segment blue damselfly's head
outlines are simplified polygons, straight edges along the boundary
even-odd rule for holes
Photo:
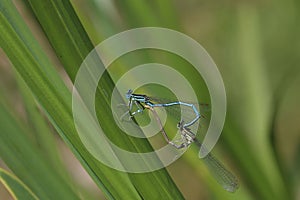
[[[130,99],[131,96],[133,92],[130,88],[126,94],[126,98],[129,99]]]

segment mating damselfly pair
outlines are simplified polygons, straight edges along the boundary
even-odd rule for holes
[[[166,102],[166,100],[162,101],[158,98],[154,98],[143,94],[135,94],[132,90],[128,90],[126,94],[126,98],[128,99],[128,111],[120,117],[123,118],[129,114],[130,118],[132,118],[137,115],[143,113],[145,109],[150,110],[156,120],[162,134],[166,142],[178,149],[186,148],[192,144],[196,144],[199,148],[203,148],[203,144],[196,138],[196,136],[190,128],[199,121],[203,117],[195,104],[187,102],[179,101],[172,101]],[[193,117],[189,120],[185,121],[181,118],[177,124],[177,129],[179,130],[181,138],[179,142],[173,142],[169,137],[165,130],[160,118],[160,117],[154,108],[168,108],[176,106],[181,106],[189,108],[192,113]],[[235,176],[225,168],[223,164],[215,158],[212,154],[209,153],[202,159],[214,177],[221,186],[226,190],[230,192],[234,192],[238,187],[238,182]],[[135,107],[135,109],[132,108]]]

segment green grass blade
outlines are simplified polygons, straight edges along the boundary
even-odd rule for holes
[[[11,31],[10,34],[4,33],[5,40],[0,41],[5,44],[8,41],[15,44],[3,48],[14,65],[47,113],[48,116],[62,137],[96,182],[102,189],[108,198],[114,198],[118,199],[123,198],[131,199],[148,198],[165,198],[172,199],[177,198],[181,199],[182,197],[179,191],[170,178],[165,170],[160,170],[156,172],[143,174],[128,174],[116,171],[105,166],[94,159],[86,150],[82,144],[75,130],[71,109],[71,95],[67,91],[62,96],[60,90],[66,91],[65,86],[61,82],[57,83],[58,87],[52,85],[48,78],[53,77],[57,77],[57,73],[53,72],[51,64],[44,62],[42,63],[38,62],[40,59],[45,60],[45,56],[40,53],[37,55],[30,52],[29,48],[24,47],[15,31]],[[36,16],[39,20],[48,36],[49,40],[64,64],[71,79],[74,80],[74,77],[82,60],[87,53],[91,44],[88,39],[84,39],[84,44],[82,38],[87,38],[86,34],[79,23],[73,9],[67,1],[29,1],[33,11],[37,12]],[[134,151],[150,151],[152,150],[147,141],[134,141],[121,134],[117,128],[113,126],[117,141],[121,141],[122,145],[132,147]],[[11,47],[17,47],[21,49],[13,52]],[[109,87],[113,86],[111,82],[105,82]],[[35,43],[33,39],[24,42]],[[107,110],[101,110],[100,113],[105,114]],[[55,28],[46,23],[55,24]],[[56,43],[51,40],[60,40]],[[23,61],[21,66],[18,60]],[[44,67],[48,70],[45,74]],[[108,119],[105,123],[111,123]],[[66,45],[61,44],[66,41]],[[84,48],[79,48],[81,44]],[[38,59],[31,58],[36,56]],[[26,64],[26,70],[23,68]],[[44,10],[45,6],[48,9]],[[75,39],[72,35],[75,34]],[[78,39],[76,35],[80,36]]]
[[[42,199],[61,199],[65,198],[74,199],[78,199],[77,195],[72,190],[69,185],[51,166],[46,157],[44,157],[27,136],[28,134],[24,126],[15,121],[15,117],[13,116],[0,104],[0,157],[13,172],[36,194],[36,196]]]
[[[129,3],[128,1],[116,0],[116,3],[119,7],[122,12],[123,17],[125,17],[127,23],[130,23],[130,27],[134,28],[138,26],[159,26],[160,24],[160,20],[157,15],[153,14],[156,12],[152,6],[152,2],[147,2],[143,0],[131,0]]]
[[[31,200],[36,200],[38,199],[34,193],[16,177],[12,174],[0,168],[0,181],[3,184],[13,197],[14,199]]]
[[[159,17],[161,21],[161,26],[166,28],[177,29],[181,26],[180,25],[178,22],[178,12],[176,12],[175,6],[175,2],[170,0],[156,0],[154,1],[155,7],[158,11]],[[146,6],[146,3],[145,4]]]
[[[29,136],[32,140],[34,144],[39,150],[43,156],[47,158],[49,164],[58,172],[60,176],[64,178],[66,182],[68,182],[72,187],[76,189],[82,198],[86,198],[90,199],[92,198],[84,188],[79,186],[71,177],[65,166],[62,161],[58,149],[58,139],[56,134],[53,129],[46,120],[46,117],[42,112],[40,108],[34,98],[31,92],[23,80],[18,73],[14,73],[16,78],[19,89],[24,106],[26,117],[26,124],[29,129]]]
[[[66,55],[60,44],[55,43],[63,32],[70,33],[70,32],[74,33],[69,35],[69,38],[63,41],[67,44],[63,45],[68,48],[67,52],[72,52],[72,57],[64,56],[61,57],[62,63],[66,63],[65,68],[69,68],[65,71],[67,71],[71,79],[74,80],[73,73],[69,73],[71,70],[78,71],[73,66],[80,67],[81,61],[71,67],[73,67],[72,69],[68,67],[71,60],[75,57],[80,57],[89,53],[86,50],[90,48],[91,44],[85,32],[82,28],[82,26],[77,26],[78,17],[72,17],[74,12],[71,6],[66,3],[63,4],[59,1],[46,1],[42,3],[39,1],[30,1],[33,9],[49,40],[58,55]],[[168,198],[181,197],[180,193],[164,169],[156,172],[140,175],[128,174],[134,186],[143,197],[144,198],[153,198],[153,193],[148,189],[156,190],[157,198],[161,197]],[[102,121],[102,126],[106,126],[114,133],[114,137],[110,139],[117,144],[125,148],[132,147],[131,151],[138,152],[153,151],[147,142],[125,136],[120,132],[118,128],[111,126],[112,116],[107,114],[110,113],[109,104],[103,104],[102,98],[106,102],[110,102],[107,96],[103,95],[100,91],[97,100],[102,99],[97,105],[101,105],[97,108],[97,112],[99,119],[106,119]],[[62,20],[62,22],[57,24],[55,28],[50,25],[48,27],[49,15],[44,14],[39,8],[49,3],[48,8],[50,8],[52,2],[54,5],[52,13],[58,13],[51,16],[51,20],[57,16],[57,20]],[[111,91],[114,85],[109,77],[102,77],[105,81],[103,88],[107,91]],[[74,40],[79,37],[87,39],[80,39],[85,41],[86,48],[80,48],[81,43],[76,40]],[[63,23],[66,26],[58,26]],[[153,185],[158,185],[154,189]],[[81,52],[77,51],[79,48]],[[99,67],[103,67],[100,64]],[[115,134],[119,132],[119,135]],[[72,35],[75,34],[75,37]]]
[[[11,74],[8,78],[14,81],[17,81],[17,87],[14,93],[20,93],[20,97],[17,103],[21,103],[22,100],[22,109],[21,113],[23,113],[22,117],[20,117],[20,107],[16,109],[15,104],[12,103],[14,97],[7,95],[7,91],[2,86],[5,86],[9,83],[4,83],[0,88],[0,99],[4,107],[11,112],[14,117],[14,119],[25,127],[26,125],[26,136],[29,138],[30,142],[28,145],[34,146],[37,150],[43,157],[47,158],[47,164],[64,179],[64,181],[79,193],[81,198],[86,199],[94,199],[92,194],[91,196],[85,189],[83,189],[87,187],[80,187],[70,176],[70,172],[66,170],[58,153],[58,145],[56,136],[53,130],[46,121],[46,116],[43,115],[40,108],[37,104],[32,95],[32,94],[24,82],[16,72]],[[15,75],[16,80],[14,78]],[[24,113],[22,112],[24,109]]]
[[[231,103],[228,110],[227,122],[225,125],[224,132],[227,136],[224,138],[228,144],[228,148],[232,150],[235,160],[239,160],[238,164],[241,168],[241,172],[247,181],[248,186],[256,197],[262,199],[281,199],[288,198],[289,195],[285,187],[284,181],[276,163],[273,150],[269,140],[269,131],[271,119],[273,99],[271,99],[272,93],[268,75],[270,74],[265,69],[265,61],[263,57],[263,48],[260,44],[261,39],[260,34],[262,31],[259,22],[259,15],[254,7],[246,5],[240,5],[237,11],[236,33],[235,38],[237,46],[233,57],[237,63],[232,69],[236,75],[231,75],[231,79],[236,78],[235,81],[239,83],[238,87],[230,86],[236,90],[232,91],[229,102]]]
[[[135,199],[139,196],[135,191],[130,182],[126,174],[116,173],[112,170],[98,163],[88,154],[77,136],[73,122],[71,110],[71,95],[51,65],[43,52],[33,37],[14,7],[10,1],[4,1],[0,8],[0,15],[1,19],[0,28],[0,43],[6,53],[19,73],[46,111],[50,119],[59,131],[62,137],[72,149],[75,154],[86,168],[98,185],[102,186],[108,197],[112,197],[112,193],[115,198],[126,197]],[[109,192],[101,181],[104,179],[106,185],[111,187]],[[112,185],[110,179],[114,179],[119,181]],[[114,187],[120,184],[118,192]],[[100,181],[99,177],[107,177]],[[52,80],[58,80],[55,82]],[[69,198],[73,199],[77,198]]]
[[[264,189],[265,191],[269,189],[270,194],[273,194],[276,198],[281,199],[286,198],[288,194],[286,190],[279,170],[274,159],[275,158],[274,153],[271,148],[270,142],[268,137],[270,132],[270,120],[271,109],[270,105],[273,103],[271,99],[271,88],[269,82],[266,80],[267,74],[263,69],[264,64],[264,60],[261,56],[262,48],[259,44],[260,39],[259,34],[260,28],[258,22],[257,12],[251,7],[247,7],[242,5],[238,13],[239,23],[239,31],[240,51],[241,65],[243,66],[245,77],[245,84],[249,89],[246,95],[252,101],[248,105],[249,111],[246,107],[244,110],[248,116],[254,116],[256,117],[245,118],[249,125],[246,125],[247,131],[251,132],[251,136],[254,139],[249,142],[255,145],[255,149],[251,149],[255,155],[259,166],[265,176],[264,178],[267,182]],[[252,128],[250,124],[255,124],[255,129]],[[251,26],[250,32],[249,30],[249,26]]]
[[[69,1],[49,0],[45,1],[31,0],[24,0],[24,2],[28,4],[33,13],[38,20],[42,20],[40,22],[41,26],[46,33],[51,45],[54,49],[58,58],[59,58],[70,78],[75,78],[78,69],[83,60],[87,55],[93,48],[93,46],[88,36],[84,31],[83,27],[78,18],[78,17]],[[73,47],[72,51],[69,50]],[[58,34],[60,36],[57,38]]]
[[[35,141],[34,142],[44,156],[48,158],[49,162],[54,167],[60,172],[62,176],[66,176],[66,172],[62,169],[64,168],[62,164],[61,160],[58,154],[57,146],[54,135],[51,131],[49,126],[45,120],[45,116],[41,112],[32,94],[29,89],[19,75],[19,74],[15,73],[15,75],[19,88],[21,95],[22,100],[23,100],[26,113],[27,124],[30,129],[30,133],[32,137]]]

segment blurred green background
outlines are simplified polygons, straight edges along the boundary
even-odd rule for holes
[[[179,31],[195,39],[205,48],[216,63],[222,75],[226,89],[228,109],[224,130],[213,152],[239,179],[240,187],[236,193],[230,194],[224,191],[214,180],[197,157],[197,149],[190,150],[184,156],[166,169],[183,197],[187,199],[300,199],[300,118],[299,109],[300,95],[299,91],[300,79],[300,39],[300,2],[295,0],[236,1],[156,0],[71,0],[70,4],[52,0],[45,0],[51,5],[60,4],[56,9],[57,13],[67,13],[74,8],[75,12],[70,14],[67,20],[61,14],[61,19],[74,23],[74,29],[69,29],[68,33],[61,32],[61,38],[54,38],[50,31],[55,31],[57,21],[50,15],[47,22],[39,18],[49,7],[38,7],[38,1],[16,0],[12,2],[17,9],[17,13],[9,13],[7,7],[12,5],[4,0],[0,2],[1,14],[7,21],[0,21],[1,28],[11,23],[14,28],[14,17],[6,17],[20,14],[44,53],[69,90],[71,90],[75,72],[81,58],[72,56],[63,45],[64,35],[77,35],[71,30],[84,29],[94,46],[116,33],[133,28],[149,26],[165,27]],[[6,51],[12,43],[6,43],[5,39],[1,39],[0,62],[0,124],[0,167],[13,173],[35,193],[39,199],[44,199],[42,193],[35,189],[32,183],[46,181],[39,187],[55,191],[55,187],[60,188],[62,196],[67,195],[65,199],[73,199],[73,195],[82,199],[112,199],[121,190],[116,185],[116,191],[112,192],[114,181],[118,181],[117,177],[112,177],[112,186],[109,186],[110,179],[106,182],[99,178],[101,184],[94,184],[95,177],[88,174],[77,160],[78,155],[67,148],[73,145],[77,147],[72,141],[66,145],[57,133],[61,126],[55,122],[51,113],[42,101],[34,99],[40,95],[31,86],[27,87],[20,70],[13,67],[20,60],[20,65],[26,61]],[[120,76],[133,66],[151,61],[169,65],[191,77],[194,88],[205,89],[204,85],[192,77],[193,73],[182,61],[166,53],[146,51],[148,52],[131,54],[114,64],[116,71],[111,71],[112,78]],[[35,167],[49,173],[54,177],[39,180],[39,176],[34,176],[27,171]],[[141,174],[141,188],[137,188],[138,193],[142,190],[155,194],[157,185],[149,186]],[[0,184],[0,199],[13,199],[4,187]],[[39,153],[38,164],[32,163],[30,155],[23,152]],[[74,37],[75,44],[78,39],[84,47],[86,40]],[[62,178],[62,185],[56,185],[57,177]],[[24,69],[24,75],[30,78],[29,70]],[[33,147],[25,151],[21,145]],[[204,96],[204,102],[209,101],[209,96]],[[21,43],[27,39],[20,36]],[[173,199],[181,199],[180,194]],[[68,56],[71,61],[63,60]],[[85,52],[79,48],[77,52]],[[69,25],[61,23],[63,27]],[[57,49],[60,44],[62,49]],[[15,48],[16,55],[19,51]]]

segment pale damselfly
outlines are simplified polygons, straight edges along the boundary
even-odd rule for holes
[[[235,192],[238,188],[239,186],[237,178],[228,170],[225,167],[215,156],[210,153],[209,153],[203,158],[202,159],[203,161],[212,175],[221,186],[227,191],[231,192]],[[148,109],[151,111],[155,118],[161,130],[161,132],[165,140],[176,148],[178,149],[185,148],[194,143],[199,147],[199,149],[204,147],[202,143],[197,139],[195,134],[187,127],[184,126],[184,121],[180,121],[177,125],[178,130],[179,129],[181,137],[181,143],[178,144],[173,142],[168,136],[163,126],[157,113],[154,109],[154,108],[148,105],[144,107]]]

